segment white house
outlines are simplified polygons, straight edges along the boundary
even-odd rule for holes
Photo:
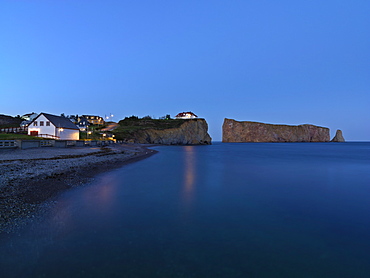
[[[41,137],[52,138],[62,140],[79,140],[79,128],[74,124],[66,117],[58,116],[45,113],[41,113],[28,125],[28,135]]]
[[[26,114],[25,114],[21,117],[23,120],[20,125],[23,127],[29,126],[27,125],[38,116],[38,114],[34,112]]]
[[[177,119],[192,119],[197,118],[199,117],[192,112],[182,112],[178,114],[174,117]]]
[[[21,116],[22,119],[26,121],[31,121],[38,116],[38,114],[34,112],[26,114],[25,114]]]

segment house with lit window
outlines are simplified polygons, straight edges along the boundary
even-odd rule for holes
[[[192,112],[182,112],[178,114],[174,117],[177,119],[194,119],[199,117]]]
[[[74,124],[68,118],[45,113],[40,113],[28,126],[28,135],[55,139],[62,140],[79,140],[79,128]]]
[[[90,124],[95,125],[104,125],[105,123],[104,119],[103,118],[103,117],[92,115],[82,115],[82,117],[88,120]]]
[[[79,117],[77,122],[76,125],[80,130],[81,131],[86,131],[90,125],[90,123],[87,119],[83,117]]]

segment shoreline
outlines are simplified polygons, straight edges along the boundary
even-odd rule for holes
[[[63,150],[51,148],[45,149],[16,150],[0,152],[0,234],[16,232],[19,228],[36,219],[42,211],[47,211],[55,202],[55,198],[63,192],[69,189],[86,184],[94,179],[97,175],[149,157],[159,151],[148,149],[151,145],[138,145],[114,144],[109,146],[100,148],[68,148]]]

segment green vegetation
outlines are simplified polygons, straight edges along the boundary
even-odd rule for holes
[[[80,140],[100,140],[102,139],[102,135],[99,132],[95,131],[88,131],[90,132],[89,134],[86,132],[81,132],[80,130]]]
[[[89,125],[87,131],[80,131],[80,140],[100,140],[104,139],[102,135],[102,133],[101,129],[107,127],[107,123],[104,125]]]
[[[180,126],[184,123],[185,120],[179,119],[151,119],[151,118],[147,116],[141,119],[138,118],[134,116],[130,117],[120,121],[119,122],[120,127],[138,127],[141,129],[149,129],[147,128],[156,129],[161,129],[176,128]]]
[[[140,119],[136,116],[130,116],[132,117],[127,117],[123,120],[119,121],[119,125],[113,132],[116,139],[121,140],[125,140],[130,139],[135,137],[135,134],[141,130],[150,129],[154,129],[161,130],[180,127],[186,120],[178,119],[152,119],[148,116],[144,117],[145,118]]]
[[[19,127],[22,120],[19,115],[16,117],[9,116],[5,115],[0,115],[0,128],[15,127]]]
[[[7,134],[0,134],[0,140],[15,140],[19,139],[26,140],[46,140],[46,138],[43,138],[31,136],[24,134],[16,134],[11,133]]]

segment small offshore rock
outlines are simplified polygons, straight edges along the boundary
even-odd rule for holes
[[[338,129],[336,132],[336,135],[334,137],[331,141],[332,142],[345,142],[345,140],[342,134],[342,131]]]

